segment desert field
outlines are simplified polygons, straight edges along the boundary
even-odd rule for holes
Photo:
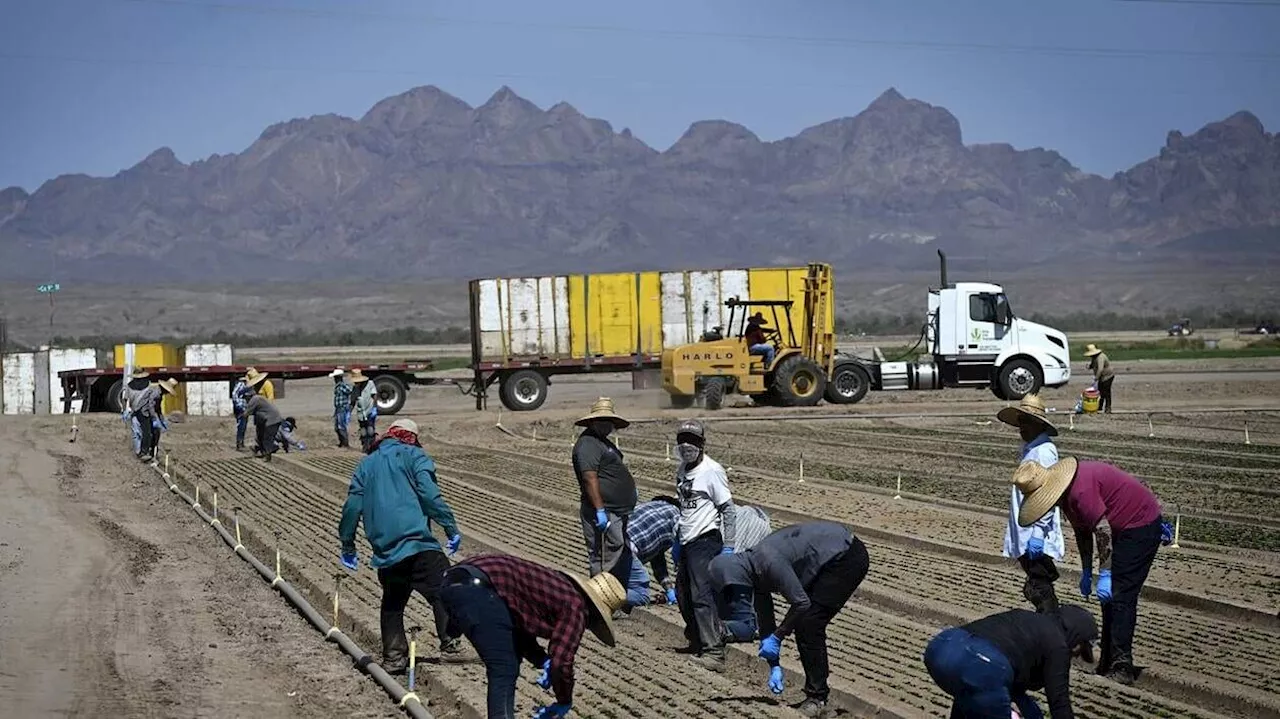
[[[303,621],[127,448],[128,432],[116,416],[80,416],[76,443],[70,442],[71,417],[5,418],[0,424],[7,516],[0,525],[5,591],[0,597],[0,690],[16,698],[17,717],[89,707],[117,716],[399,716],[400,710]],[[1018,441],[1014,430],[993,420],[1002,403],[985,391],[948,390],[930,393],[875,393],[852,407],[782,410],[734,406],[708,416],[708,454],[728,467],[736,502],[768,510],[776,527],[820,517],[845,523],[868,544],[871,573],[830,628],[833,704],[842,716],[945,717],[948,698],[931,682],[920,659],[925,643],[942,628],[1025,603],[1020,569],[999,555]],[[1280,717],[1280,364],[1271,359],[1228,362],[1119,362],[1113,416],[1067,416],[1084,381],[1044,394],[1059,426],[1062,453],[1111,461],[1144,479],[1180,524],[1180,547],[1162,547],[1141,601],[1134,657],[1144,672],[1132,688],[1095,676],[1081,664],[1072,674],[1076,715],[1098,719]],[[699,412],[666,409],[662,392],[632,390],[627,375],[556,380],[544,408],[528,413],[476,412],[471,399],[448,387],[413,390],[402,414],[418,421],[464,538],[460,556],[499,550],[583,574],[586,570],[570,456],[576,420],[597,396],[609,396],[634,424],[617,436],[644,498],[671,491],[675,466],[668,458],[677,419]],[[328,381],[292,382],[279,407],[298,418],[307,449],[265,463],[234,451],[232,419],[189,418],[163,437],[175,483],[209,510],[216,487],[222,524],[239,520],[246,546],[266,562],[281,548],[282,574],[328,615],[339,567],[336,527],[358,451],[333,449]],[[674,607],[650,605],[619,621],[616,649],[585,638],[578,658],[577,715],[593,717],[792,717],[803,679],[793,641],[783,643],[788,692],[778,699],[764,687],[768,672],[751,645],[735,645],[725,674],[707,672],[673,651],[683,643],[679,613]],[[482,717],[484,712],[483,664],[439,662],[428,607],[414,598],[408,616],[423,656],[416,687],[435,717]],[[341,583],[341,628],[377,657],[379,592],[375,574],[364,564]],[[1058,595],[1098,613],[1097,599],[1082,600],[1076,590],[1078,559],[1070,535]],[[522,715],[548,700],[526,665],[516,701]],[[54,589],[50,574],[74,579],[77,593]],[[361,562],[371,554],[361,535]]]

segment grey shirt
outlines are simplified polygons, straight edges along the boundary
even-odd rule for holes
[[[245,412],[246,416],[250,416],[266,425],[279,424],[283,422],[283,417],[273,403],[261,395],[255,394],[248,401],[245,408]]]
[[[774,634],[781,639],[791,632],[795,624],[809,609],[810,601],[806,588],[810,587],[825,564],[852,547],[853,536],[847,528],[834,522],[817,521],[789,526],[770,534],[746,552],[714,557],[710,565],[710,577],[717,594],[728,585],[752,586],[757,593],[779,592],[789,601],[790,609]]]
[[[144,417],[153,418],[157,416],[155,404],[156,400],[160,399],[162,391],[159,385],[151,384],[144,389],[132,392],[129,397],[130,406],[135,413]]]
[[[592,505],[585,488],[584,472],[596,471],[601,496],[605,509],[620,516],[629,516],[637,504],[637,489],[633,478],[623,459],[623,454],[610,440],[599,438],[587,430],[578,439],[574,446],[572,456],[573,467],[580,487],[581,502],[584,507]]]

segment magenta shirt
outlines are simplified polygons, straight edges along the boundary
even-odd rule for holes
[[[1161,516],[1161,507],[1155,495],[1135,478],[1112,465],[1095,461],[1079,461],[1076,475],[1061,504],[1062,511],[1077,531],[1093,531],[1104,516],[1108,520],[1113,532],[1147,526]]]

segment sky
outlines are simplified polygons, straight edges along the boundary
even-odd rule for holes
[[[326,112],[358,117],[379,100],[419,85],[434,85],[476,106],[505,84],[545,109],[562,100],[664,150],[696,120],[723,119],[743,124],[765,140],[777,140],[833,118],[855,115],[888,87],[950,110],[960,121],[966,143],[999,142],[1057,150],[1082,169],[1108,176],[1156,154],[1173,128],[1188,133],[1240,110],[1250,110],[1273,132],[1280,123],[1280,0],[761,0],[651,0],[629,3],[570,0],[0,0],[0,188],[16,184],[30,191],[61,173],[111,176],[166,145],[184,162],[243,150],[270,124]]]

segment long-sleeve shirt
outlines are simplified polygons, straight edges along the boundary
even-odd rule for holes
[[[825,565],[834,558],[850,549],[857,540],[847,528],[834,522],[816,521],[786,527],[770,534],[752,548],[740,554],[724,555],[713,558],[709,572],[717,594],[730,585],[754,587],[758,600],[773,592],[781,593],[791,603],[788,612],[773,634],[783,640],[810,607],[811,601],[807,592]],[[765,607],[757,605],[756,614],[773,614],[771,598]]]
[[[1091,359],[1090,368],[1093,372],[1095,382],[1099,382],[1114,377],[1114,372],[1105,351],[1096,355]]]
[[[1009,694],[1016,699],[1030,690],[1044,689],[1051,716],[1055,719],[1073,719],[1069,689],[1069,672],[1071,661],[1070,642],[1057,618],[1025,610],[1011,610],[979,619],[961,628],[995,645],[1007,659],[1013,670],[1013,679]]]
[[[670,577],[666,561],[666,552],[675,542],[677,525],[680,515],[680,509],[668,502],[656,500],[637,505],[631,514],[627,524],[627,532],[633,553],[640,561],[650,563],[653,569],[656,581],[665,586],[675,581]]]
[[[162,391],[158,384],[152,384],[143,389],[132,393],[129,400],[131,408],[135,414],[148,418],[153,418],[157,417],[156,404],[162,395]]]
[[[682,462],[677,470],[676,486],[678,498],[681,503],[681,515],[678,527],[679,542],[683,545],[715,529],[720,529],[723,544],[733,546],[736,539],[736,514],[728,484],[727,474],[720,463],[704,455],[696,466],[688,467]]]
[[[591,610],[586,599],[574,583],[560,572],[529,561],[506,555],[481,555],[460,562],[475,566],[486,574],[494,590],[506,603],[518,631],[548,640],[548,651],[544,653],[533,642],[517,644],[525,659],[540,667],[548,654],[551,660],[550,677],[557,703],[568,704],[572,702],[575,677],[574,662]]]
[[[279,424],[283,421],[283,417],[273,403],[262,395],[256,393],[247,402],[245,408],[245,414],[266,425]]]
[[[1138,480],[1117,467],[1099,461],[1079,461],[1075,477],[1068,489],[1062,504],[1063,514],[1073,526],[1083,566],[1091,568],[1095,541],[1098,546],[1099,569],[1110,569],[1112,532],[1147,526],[1161,517],[1160,503],[1154,494]]]
[[[363,422],[369,421],[376,405],[376,396],[373,382],[370,380],[364,384],[356,398],[355,408],[358,421]]]
[[[1021,527],[1018,523],[1019,510],[1023,501],[1023,495],[1017,488],[1011,486],[1010,507],[1003,548],[1004,556],[1014,558],[1022,556],[1026,551],[1028,542],[1033,538],[1043,539],[1045,553],[1057,560],[1061,560],[1065,552],[1065,541],[1062,530],[1060,510],[1056,507],[1030,527]],[[1035,461],[1047,468],[1056,463],[1059,457],[1057,449],[1048,433],[1043,433],[1022,446],[1020,454],[1020,461]]]
[[[736,538],[734,545],[734,552],[742,552],[755,546],[767,536],[772,530],[769,516],[764,510],[753,506],[735,505]]]
[[[390,566],[421,552],[442,549],[431,530],[432,520],[441,525],[449,538],[459,534],[455,516],[443,498],[437,482],[434,462],[422,449],[385,437],[373,452],[360,461],[352,476],[339,527],[341,546],[345,552],[354,552],[356,527],[363,520],[366,535],[373,550],[372,566],[378,568]]]
[[[243,415],[248,399],[248,387],[245,381],[241,378],[233,388],[231,396],[233,403],[233,408],[237,415]]]
[[[257,393],[269,400],[274,401],[275,397],[274,388],[272,382],[269,380],[265,380],[257,386]]]
[[[350,411],[352,390],[352,386],[345,382],[336,382],[334,388],[333,403],[335,416],[344,414]]]

